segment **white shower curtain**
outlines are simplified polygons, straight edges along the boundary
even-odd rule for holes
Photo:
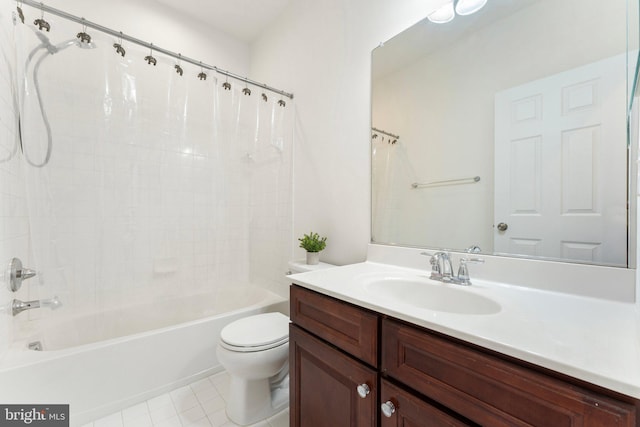
[[[224,291],[226,287],[244,286],[253,281],[271,288],[280,283],[291,251],[291,194],[293,102],[287,98],[286,108],[279,105],[280,96],[249,85],[251,96],[242,92],[246,84],[230,79],[231,91],[220,86],[227,79],[209,70],[205,81],[196,78],[199,68],[183,63],[183,77],[174,70],[175,60],[125,42],[126,57],[116,54],[111,37],[89,29],[95,49],[81,49],[73,43],[78,24],[51,19],[52,33],[41,33],[23,24],[19,30],[18,59],[22,72],[21,123],[27,189],[32,259],[30,264],[39,271],[39,286],[29,286],[29,299],[48,298],[57,295],[64,304],[61,314],[100,310],[183,294]],[[147,64],[143,58],[151,53],[157,60],[157,66]],[[50,315],[42,311],[31,317]]]

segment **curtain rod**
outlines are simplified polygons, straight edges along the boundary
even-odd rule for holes
[[[267,85],[247,78],[219,68],[165,49],[123,33],[76,16],[32,0],[14,0],[20,5],[25,4],[43,11],[63,18],[69,20],[129,42],[148,48],[174,58],[218,73],[232,78],[270,91],[287,97],[293,99],[294,95]]]

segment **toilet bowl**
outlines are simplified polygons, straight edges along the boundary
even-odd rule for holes
[[[288,367],[288,334],[289,320],[287,316],[277,312],[256,315],[243,318],[233,322],[223,328],[217,348],[217,355],[221,364],[228,372],[230,379],[230,385],[226,411],[230,420],[239,425],[248,425],[266,418],[286,408],[289,400]]]
[[[239,425],[249,425],[269,417],[286,408],[289,403],[289,318],[281,313],[265,313],[239,319],[226,326],[221,332],[220,339],[216,350],[219,362],[228,372],[230,379],[230,386],[226,409],[228,419]],[[316,265],[308,265],[303,261],[290,261],[289,266],[290,274],[301,273],[335,266],[321,262]]]

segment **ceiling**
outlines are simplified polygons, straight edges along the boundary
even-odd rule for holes
[[[284,10],[293,0],[154,0],[182,13],[187,16],[205,23],[242,41],[249,43],[256,39],[262,31],[270,25]]]

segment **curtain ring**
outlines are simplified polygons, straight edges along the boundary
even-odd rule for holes
[[[204,71],[202,64],[202,62],[200,62],[201,72],[196,76],[202,81],[207,79],[207,75]]]
[[[86,31],[87,27],[84,23],[84,18],[82,18],[83,23],[82,27],[82,31],[78,33],[76,37],[78,38],[81,43],[90,44],[91,42],[91,37]]]
[[[123,34],[120,30],[120,34],[119,38],[118,43],[114,43],[113,46],[116,50],[116,53],[122,55],[120,56],[125,57],[126,53],[126,52],[122,45],[122,34]]]
[[[150,66],[151,65],[155,66],[157,65],[157,61],[153,56],[153,45],[151,42],[150,47],[150,51],[149,55],[144,58]]]
[[[248,82],[246,78],[245,79],[245,88],[242,89],[243,94],[246,95],[250,96],[251,95],[251,91],[248,87]]]
[[[183,70],[181,66],[181,55],[179,52],[178,57],[178,61],[174,66],[175,69],[177,74],[179,74],[181,77],[183,74]]]
[[[34,25],[38,26],[39,30],[45,30],[50,33],[50,25],[44,18],[44,7],[43,3],[40,3],[41,7],[41,18],[34,21]]]
[[[17,4],[17,10],[18,16],[21,22],[24,24],[25,19],[24,14],[22,8],[23,3],[22,1],[18,1]]]

